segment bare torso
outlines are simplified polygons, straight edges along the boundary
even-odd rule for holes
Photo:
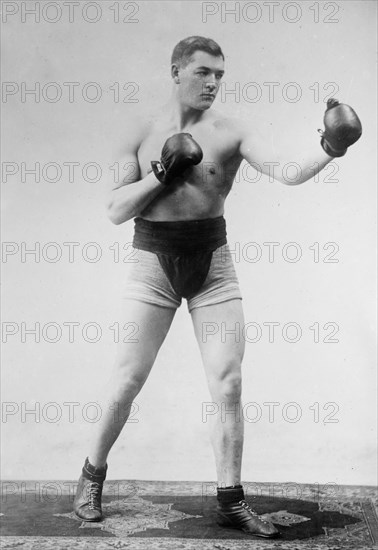
[[[141,213],[141,217],[153,221],[168,221],[201,219],[218,217],[224,213],[224,202],[232,186],[233,180],[242,160],[239,150],[240,139],[235,122],[231,119],[223,117],[215,111],[207,111],[198,123],[181,131],[190,133],[195,141],[199,144],[203,152],[203,158],[201,163],[186,170],[181,178],[174,182],[155,198]],[[148,129],[139,147],[137,155],[140,169],[140,175],[143,179],[151,170],[151,161],[160,159],[162,147],[168,137],[179,132],[165,114],[148,122]]]

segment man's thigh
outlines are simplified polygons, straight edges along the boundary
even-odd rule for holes
[[[233,299],[217,304],[195,308],[191,312],[194,329],[204,364],[208,375],[222,376],[226,374],[228,369],[239,369],[244,355],[245,341],[243,335],[244,317],[241,299]]]
[[[161,346],[168,332],[177,309],[158,306],[145,302],[129,299],[123,299],[121,309],[121,318],[119,336],[119,341],[117,346],[116,365],[140,366],[141,369],[149,369],[152,365]]]

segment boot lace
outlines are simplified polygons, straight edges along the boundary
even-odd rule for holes
[[[100,484],[96,482],[92,482],[89,486],[89,490],[88,499],[89,508],[93,510],[100,509],[101,505],[100,503],[101,493],[101,486]]]
[[[264,524],[268,524],[268,522],[261,518],[249,505],[245,500],[240,500],[239,503],[246,511],[254,517],[260,519],[258,520],[264,523]]]

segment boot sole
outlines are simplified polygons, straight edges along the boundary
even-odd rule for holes
[[[103,517],[90,519],[82,517],[75,512],[74,512],[77,518],[78,518],[84,521],[89,522],[99,522],[103,520]]]
[[[238,530],[243,532],[250,536],[254,537],[270,539],[277,538],[281,536],[281,534],[279,533],[268,535],[256,533],[253,533],[249,531],[239,527],[235,526],[230,523],[224,523],[216,521],[217,525],[224,528]]]

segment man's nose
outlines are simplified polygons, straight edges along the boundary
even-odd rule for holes
[[[206,88],[212,90],[213,90],[217,87],[217,83],[216,83],[215,79],[212,78],[206,82]]]

